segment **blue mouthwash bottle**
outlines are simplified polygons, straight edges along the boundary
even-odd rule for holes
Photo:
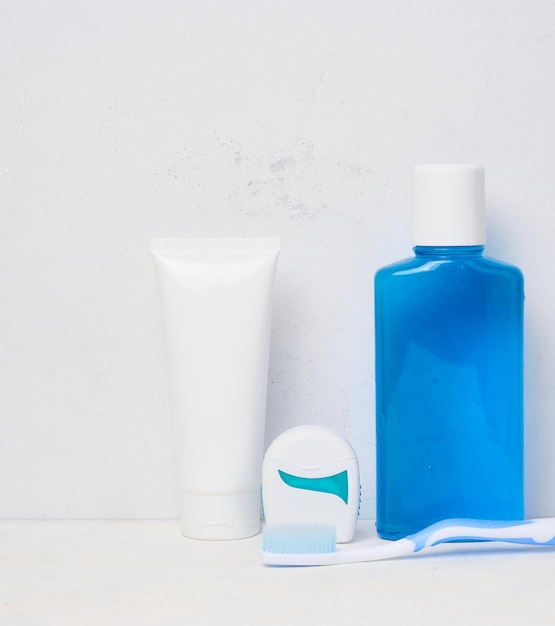
[[[483,256],[485,237],[484,194],[484,169],[473,165],[422,165],[413,169],[413,225],[414,257],[378,270],[375,281],[377,488],[377,531],[382,538],[397,539],[450,516],[489,519],[523,519],[523,277],[518,268]]]

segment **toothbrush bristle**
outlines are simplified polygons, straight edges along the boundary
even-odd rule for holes
[[[264,527],[262,552],[282,554],[324,554],[336,551],[336,533],[335,526],[321,525],[305,525],[286,524],[282,525],[273,525]]]

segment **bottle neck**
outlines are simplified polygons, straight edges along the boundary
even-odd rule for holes
[[[464,256],[479,257],[483,255],[484,247],[483,245],[476,245],[472,246],[414,246],[414,252],[416,257],[451,257]]]

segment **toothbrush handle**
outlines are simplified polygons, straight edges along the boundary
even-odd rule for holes
[[[495,541],[519,544],[545,546],[555,546],[555,518],[538,519],[515,521],[507,521],[460,519],[450,519],[441,521],[407,537],[415,544],[414,552],[418,552],[425,548],[429,548],[442,543],[456,541]]]

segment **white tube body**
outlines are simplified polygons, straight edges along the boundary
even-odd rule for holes
[[[260,529],[260,492],[265,423],[273,285],[279,250],[279,238],[211,239],[170,239],[151,239],[151,248],[157,274],[168,360],[169,383],[177,454],[178,480],[182,500],[181,531],[186,536],[202,539],[233,539],[255,535]]]

